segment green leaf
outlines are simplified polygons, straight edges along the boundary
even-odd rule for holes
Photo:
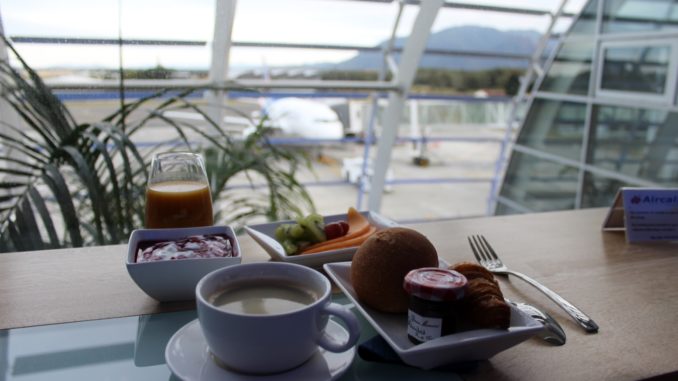
[[[107,170],[107,176],[100,179],[105,181],[112,186],[112,193],[106,192],[108,199],[108,205],[115,207],[111,208],[108,208],[103,204],[104,214],[109,216],[109,224],[116,224],[112,221],[121,221],[125,212],[122,207],[123,201],[123,197],[121,193],[117,177],[116,169],[104,143],[98,139],[95,135],[88,131],[85,131],[82,136],[89,138],[89,140],[92,144],[92,148],[104,161],[105,166]],[[118,234],[119,227],[111,228],[109,227],[109,232],[111,236],[111,240],[116,243],[119,239]],[[108,215],[107,211],[111,212],[112,216]]]
[[[51,244],[50,243],[50,248],[58,248],[60,244],[52,218],[50,213],[47,208],[46,204],[42,196],[36,189],[31,187],[29,190],[29,194],[33,205],[38,212],[42,220],[42,222],[47,232],[47,235]]]
[[[26,242],[22,237],[18,229],[16,224],[9,224],[7,230],[14,249],[18,251],[26,251],[31,249],[25,246]]]
[[[110,217],[106,211],[106,207],[102,198],[102,189],[95,175],[88,164],[83,157],[81,153],[71,146],[66,146],[61,149],[70,157],[69,163],[75,168],[78,175],[87,188],[89,196],[91,200],[91,207],[94,214],[94,221],[96,228],[96,234],[95,239],[98,244],[105,244],[101,220],[103,219],[110,223]]]
[[[31,205],[28,198],[23,198],[20,203],[20,207],[16,211],[16,219],[21,237],[24,241],[23,246],[31,250],[43,250],[45,247],[40,232],[40,230],[35,219]]]
[[[58,202],[69,237],[73,246],[78,247],[83,246],[83,240],[79,228],[79,220],[75,210],[74,204],[65,181],[63,177],[53,165],[50,164],[46,166],[43,178],[46,184],[49,186]]]

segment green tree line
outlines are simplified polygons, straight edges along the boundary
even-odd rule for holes
[[[492,89],[501,90],[508,95],[515,95],[519,87],[519,79],[524,70],[512,69],[496,69],[477,71],[471,71],[436,69],[423,68],[418,70],[413,85],[413,91],[424,90],[436,92],[466,93],[481,89]],[[322,80],[377,80],[378,74],[374,71],[346,71],[332,70],[319,73]],[[385,79],[390,80],[390,76]]]
[[[519,79],[524,71],[519,69],[496,69],[473,71],[422,68],[417,71],[413,86],[413,92],[468,93],[481,89],[490,89],[502,91],[505,95],[515,95],[519,87]],[[311,78],[327,80],[375,81],[378,77],[378,72],[371,71],[325,70],[316,72]],[[148,69],[124,69],[124,78],[129,79],[169,79],[174,77],[175,70],[159,66]],[[307,78],[300,74],[292,74],[284,72],[272,76],[273,79],[294,79]],[[260,78],[263,74],[251,72],[245,72],[238,78]],[[392,75],[388,74],[385,80],[390,80]],[[191,72],[195,76],[201,73]]]

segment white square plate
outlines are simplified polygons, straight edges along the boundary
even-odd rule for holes
[[[351,262],[329,263],[323,266],[326,272],[336,283],[381,336],[386,340],[403,361],[407,364],[425,369],[430,369],[458,362],[488,359],[498,353],[528,339],[542,329],[542,325],[524,313],[511,306],[511,324],[508,330],[494,329],[481,329],[466,331],[444,336],[418,345],[413,344],[407,337],[407,314],[391,314],[379,312],[360,303],[350,281]]]
[[[275,238],[274,232],[279,225],[287,223],[294,223],[294,220],[285,220],[270,223],[248,226],[245,227],[245,231],[275,260],[277,260],[304,265],[311,267],[319,267],[326,263],[333,262],[350,261],[359,246],[304,255],[286,255],[282,246]],[[360,212],[379,230],[389,227],[399,226],[395,222],[384,217],[374,212]],[[326,224],[347,219],[347,214],[336,214],[338,215],[325,216],[324,220]]]

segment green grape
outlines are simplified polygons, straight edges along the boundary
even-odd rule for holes
[[[288,240],[283,240],[282,245],[287,255],[292,255],[296,254],[298,250],[298,246],[293,243],[292,241]]]
[[[324,220],[322,216],[318,214],[311,214],[305,217],[301,217],[297,219],[297,223],[288,223],[279,225],[275,230],[274,234],[277,241],[281,243],[287,255],[293,255],[297,254],[305,248],[313,244],[326,241],[326,236],[324,230]]]
[[[275,237],[277,241],[281,242],[287,239],[288,234],[289,224],[281,224],[276,228],[275,233]]]
[[[289,236],[294,239],[298,239],[302,237],[304,234],[304,229],[299,223],[292,225],[290,229],[289,230]]]

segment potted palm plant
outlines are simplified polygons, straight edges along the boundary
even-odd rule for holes
[[[196,104],[189,100],[189,95],[201,89],[164,91],[130,102],[121,101],[120,109],[98,123],[78,123],[69,111],[6,40],[5,42],[21,63],[21,68],[12,67],[7,61],[0,61],[0,96],[19,117],[20,123],[10,123],[0,114],[0,222],[0,251],[16,251],[90,245],[124,243],[133,229],[143,226],[144,195],[147,178],[147,168],[154,153],[161,150],[187,150],[201,152],[206,158],[208,174],[217,210],[215,222],[240,226],[253,218],[279,219],[292,217],[315,210],[311,198],[297,178],[298,168],[309,163],[304,153],[280,148],[269,143],[266,137],[266,128],[260,123],[254,133],[241,140],[233,138],[216,123]],[[134,143],[134,137],[154,122],[162,121],[176,132],[173,139],[142,149]],[[189,109],[202,115],[207,125],[201,127],[167,118],[167,111]],[[229,181],[236,177],[247,179],[253,191],[241,192],[229,186]],[[189,134],[200,137],[198,145],[189,139]]]

